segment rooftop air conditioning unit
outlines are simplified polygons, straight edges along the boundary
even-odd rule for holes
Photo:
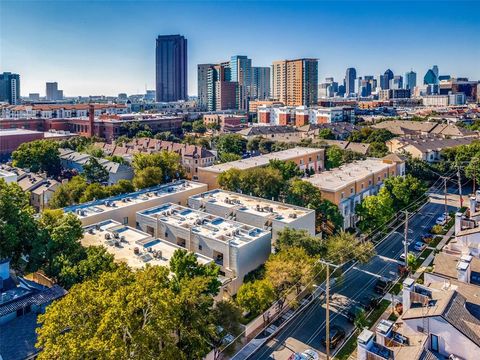
[[[111,239],[111,237],[110,233],[107,232],[104,237],[105,237],[106,241],[107,240]]]

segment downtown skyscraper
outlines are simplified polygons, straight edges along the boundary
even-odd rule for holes
[[[317,105],[318,99],[318,59],[306,58],[302,59],[274,61],[272,65],[272,75],[273,79],[272,84],[272,92],[273,98],[284,103],[286,106],[310,106]]]
[[[168,102],[182,100],[187,100],[188,96],[187,58],[187,39],[180,35],[162,35],[157,37],[156,42],[156,102]]]
[[[20,77],[18,74],[14,74],[9,72],[5,72],[0,75],[0,101],[5,101],[12,105],[16,105],[20,103]]]
[[[415,87],[417,82],[417,73],[412,70],[405,74],[405,81],[404,86],[405,84],[405,89],[408,89],[412,91]]]
[[[355,68],[347,68],[345,78],[345,93],[347,97],[355,93],[355,81],[357,77]]]

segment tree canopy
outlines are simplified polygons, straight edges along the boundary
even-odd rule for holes
[[[13,166],[28,169],[33,172],[45,172],[51,176],[55,176],[59,174],[61,169],[60,156],[58,149],[58,143],[50,140],[35,140],[35,141],[23,143],[12,153],[13,162]]]
[[[108,182],[109,174],[105,167],[102,165],[100,163],[96,157],[92,156],[83,167],[83,174],[89,183],[104,183]]]
[[[67,295],[49,306],[45,314],[38,317],[41,326],[38,330],[38,339],[37,346],[42,348],[39,359],[63,358],[76,359],[172,359],[201,359],[211,350],[212,345],[221,343],[217,329],[221,316],[228,312],[233,322],[238,318],[238,312],[232,304],[220,303],[214,306],[213,296],[219,290],[212,287],[213,281],[218,276],[212,267],[202,266],[197,263],[194,255],[175,253],[170,267],[156,266],[149,266],[134,272],[122,264],[112,271],[104,272],[94,279],[90,279],[72,287]],[[228,331],[235,332],[238,324],[233,323],[224,324]]]

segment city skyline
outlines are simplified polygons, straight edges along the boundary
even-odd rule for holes
[[[480,25],[476,22],[474,9],[480,7],[478,2],[409,2],[407,6],[395,2],[349,3],[347,7],[331,2],[304,3],[282,2],[273,7],[264,1],[239,4],[196,2],[144,2],[141,7],[127,1],[112,3],[107,1],[95,2],[3,2],[1,6],[1,70],[20,74],[22,83],[21,96],[36,92],[44,96],[45,83],[54,81],[62,84],[65,96],[92,95],[116,95],[121,92],[132,94],[155,88],[155,40],[158,35],[181,34],[188,38],[188,95],[197,95],[197,65],[203,63],[215,63],[228,60],[235,55],[245,55],[252,60],[252,66],[269,66],[276,60],[310,57],[319,59],[319,83],[332,75],[336,81],[342,81],[347,67],[356,67],[357,76],[372,75],[377,76],[389,68],[397,75],[403,75],[412,68],[420,79],[432,65],[438,65],[442,74],[480,79],[480,66],[475,62],[480,56],[480,50],[474,36],[480,32]],[[378,21],[382,16],[391,19],[385,26],[399,21],[407,35],[400,39],[388,34]],[[291,28],[274,27],[275,21],[282,23],[290,16],[302,16],[305,22]],[[449,20],[449,31],[433,31],[446,15]],[[363,25],[359,37],[356,19],[365,15],[373,19]],[[242,25],[245,15],[254,26]],[[318,23],[331,23],[331,27],[319,27]],[[455,51],[448,47],[450,41],[455,41]],[[212,14],[212,22],[204,22],[208,14]],[[113,5],[115,17],[109,18]],[[77,17],[65,16],[74,11]],[[266,34],[265,39],[259,38],[259,34]],[[409,16],[404,16],[408,6]],[[434,5],[435,12],[429,12]],[[460,52],[468,55],[457,56]]]

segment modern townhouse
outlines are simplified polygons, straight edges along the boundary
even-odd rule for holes
[[[269,257],[271,250],[271,235],[269,231],[214,215],[209,214],[172,203],[167,203],[158,206],[137,212],[137,228],[156,238],[162,239],[177,245],[190,251],[198,253],[209,258],[213,258],[216,264],[220,266],[222,276],[227,280],[223,283],[228,284],[226,290],[229,295],[234,295],[243,282],[244,276],[262,265]]]
[[[293,229],[306,230],[310,235],[315,235],[315,210],[305,208],[283,203],[237,193],[219,189],[215,189],[207,192],[191,196],[188,200],[188,204],[192,209],[203,211],[213,215],[220,216],[263,229],[271,232],[272,236],[272,243],[278,238],[278,232],[288,227]]]

